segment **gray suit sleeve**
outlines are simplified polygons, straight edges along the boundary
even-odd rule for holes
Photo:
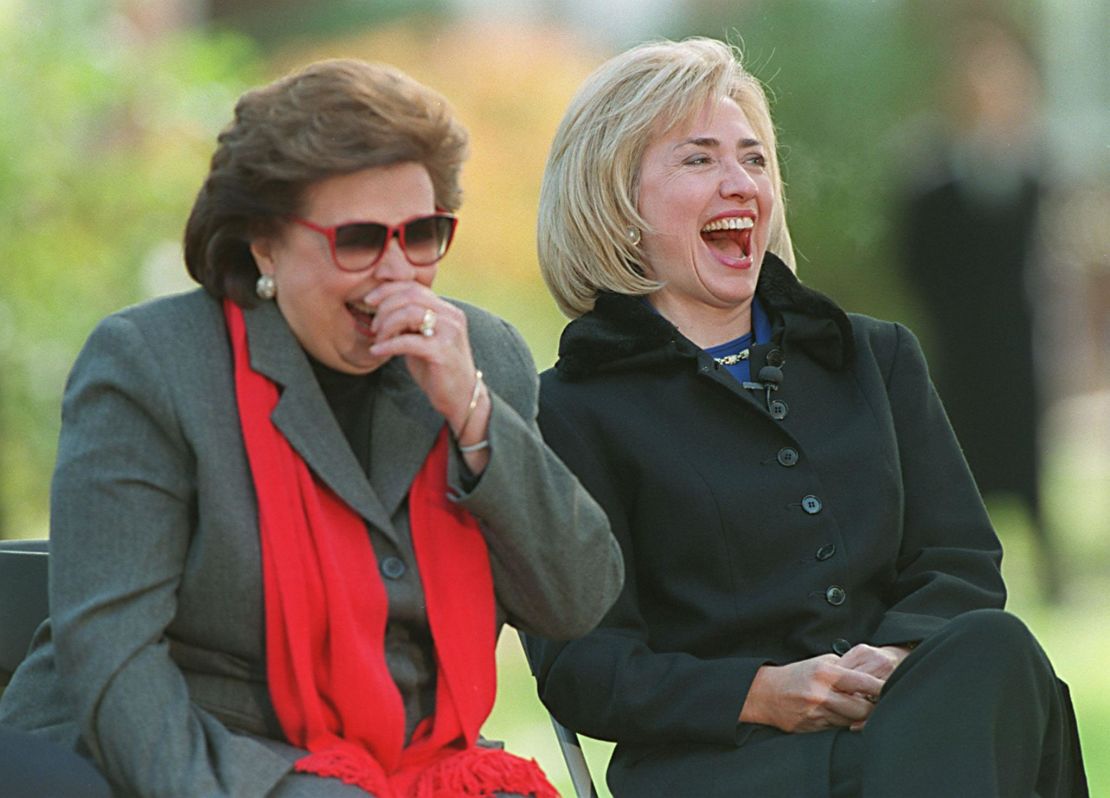
[[[51,562],[50,599],[57,670],[87,746],[104,773],[129,795],[262,796],[289,770],[289,763],[250,738],[233,733],[190,701],[184,677],[170,656],[165,632],[177,609],[176,592],[187,556],[195,512],[195,462],[176,419],[173,390],[140,332],[129,320],[117,316],[109,318],[95,330],[73,369],[64,398],[62,431],[51,499]]]
[[[481,520],[489,548],[497,598],[512,625],[529,633],[560,640],[581,636],[594,628],[618,596],[623,580],[623,560],[604,512],[573,475],[543,441],[536,422],[538,407],[538,378],[530,352],[518,332],[505,321],[470,319],[476,361],[485,373],[492,401],[489,435],[492,457],[478,481],[468,492],[461,489],[463,465],[460,458],[453,457],[448,477],[463,505]]]

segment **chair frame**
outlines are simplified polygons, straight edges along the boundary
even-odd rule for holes
[[[588,763],[583,752],[577,734],[572,730],[562,725],[552,714],[548,713],[577,798],[599,798],[590,773]],[[518,635],[530,669],[535,676],[536,666],[526,645],[526,635],[518,630]]]

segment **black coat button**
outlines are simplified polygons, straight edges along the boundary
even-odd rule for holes
[[[832,642],[831,648],[833,652],[840,656],[844,656],[851,650],[852,646],[848,640],[842,638],[838,638]]]
[[[380,568],[382,575],[389,579],[399,579],[406,573],[407,567],[401,559],[393,556],[387,556],[380,561]]]
[[[788,413],[788,406],[786,402],[782,400],[776,399],[771,402],[769,406],[770,413],[773,419],[778,420],[784,419]]]
[[[830,543],[820,547],[816,552],[815,556],[818,561],[825,561],[833,557],[836,551],[836,544]]]
[[[777,452],[777,460],[779,464],[785,467],[791,467],[797,464],[799,460],[799,453],[793,447],[784,447]]]
[[[833,585],[828,587],[825,593],[826,601],[833,606],[840,606],[846,601],[846,591],[841,587],[837,585]]]
[[[778,367],[782,366],[785,360],[781,349],[776,347],[768,351],[766,358],[767,365]]]
[[[801,504],[803,510],[809,514],[816,514],[821,512],[823,506],[822,503],[818,497],[811,495],[807,495],[802,499]]]

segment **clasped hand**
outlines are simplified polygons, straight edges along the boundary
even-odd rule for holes
[[[787,732],[811,732],[846,726],[854,731],[862,728],[873,710],[886,681],[908,653],[908,649],[897,646],[875,647],[861,643],[848,651],[843,657],[827,654],[780,666],[762,666],[756,674],[740,714],[740,721],[770,725]]]

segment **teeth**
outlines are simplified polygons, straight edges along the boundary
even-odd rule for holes
[[[348,303],[348,307],[355,311],[369,315],[375,315],[376,310],[360,303],[355,303]]]
[[[751,229],[754,225],[754,220],[750,217],[727,217],[715,221],[708,224],[702,228],[701,232],[706,233],[728,230],[738,230]]]

